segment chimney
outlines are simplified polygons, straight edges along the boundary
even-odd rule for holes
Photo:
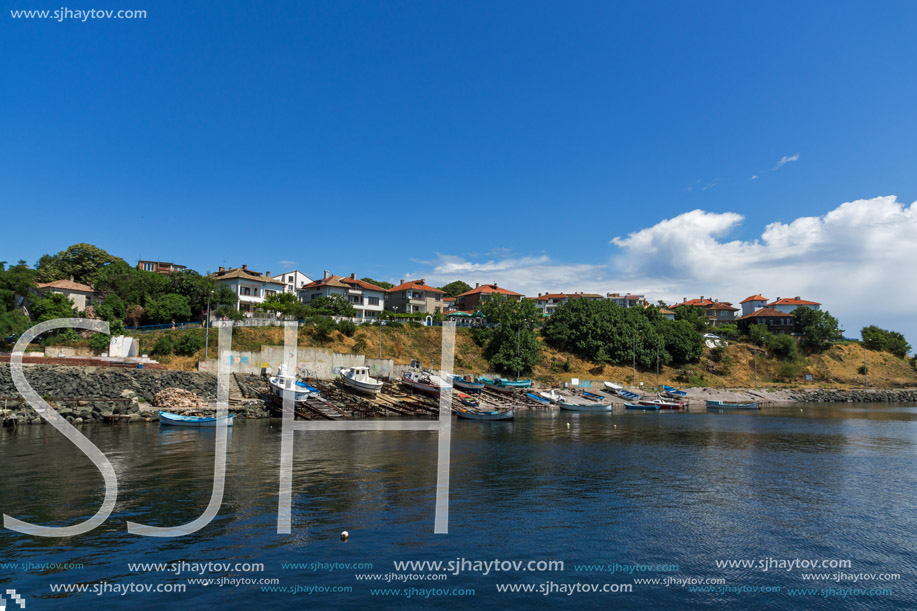
[[[685,297],[683,297],[683,303],[687,303],[685,302],[687,301]]]
[[[423,278],[418,281],[418,284],[424,285],[425,283],[425,278],[424,280]]]
[[[498,287],[497,283],[495,281],[492,286],[495,291]]]
[[[225,271],[225,269],[222,265],[221,267],[220,265],[219,270],[221,272]]]
[[[401,285],[405,283],[404,279],[400,279],[399,281],[399,285]]]
[[[801,300],[800,296],[796,296],[795,299],[797,300]]]
[[[700,299],[701,302],[704,301],[704,296],[702,295],[701,294]]]
[[[352,278],[350,279],[355,279],[355,273],[352,273],[350,277]]]
[[[330,277],[330,273],[329,270],[323,270],[323,279],[326,280]]]
[[[475,288],[479,288],[480,284],[479,286],[479,282],[478,284],[476,281]]]
[[[247,264],[243,264],[242,266],[242,270],[247,270]]]

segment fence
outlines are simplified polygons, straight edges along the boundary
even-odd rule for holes
[[[203,326],[203,322],[185,322],[183,323],[171,323],[152,325],[144,325],[128,327],[125,327],[125,330],[144,334],[148,332],[154,332],[166,330],[180,330],[202,328]]]

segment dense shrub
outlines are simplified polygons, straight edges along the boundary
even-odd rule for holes
[[[171,355],[174,349],[174,344],[171,335],[161,335],[155,342],[151,351],[151,354],[156,355]]]
[[[767,348],[778,358],[785,361],[792,360],[798,357],[799,351],[797,343],[795,339],[788,335],[779,334],[773,335],[768,338]]]
[[[174,353],[183,356],[191,356],[204,347],[204,338],[196,333],[186,333],[179,338],[174,347]]]
[[[90,338],[89,345],[91,349],[97,352],[104,352],[108,350],[110,343],[110,336],[102,333],[96,333]]]
[[[348,337],[353,337],[356,331],[357,327],[354,323],[348,320],[342,320],[337,323],[337,329],[344,335]]]

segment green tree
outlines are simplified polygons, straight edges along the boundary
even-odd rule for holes
[[[54,255],[44,255],[38,260],[37,270],[38,282],[50,282],[71,277],[77,282],[88,284],[93,284],[97,273],[104,267],[118,261],[125,263],[122,259],[109,254],[104,250],[93,245],[85,243],[78,243]]]
[[[665,343],[665,350],[670,356],[670,362],[675,365],[681,365],[697,361],[703,355],[703,339],[690,322],[683,320],[665,321],[659,327]]]
[[[29,311],[33,318],[37,322],[43,322],[54,319],[76,317],[76,311],[72,302],[64,295],[56,293],[48,293],[43,297],[31,302],[29,306]]]
[[[525,299],[520,301],[501,295],[496,295],[483,303],[482,310],[489,324],[497,324],[490,332],[483,354],[497,371],[515,374],[529,373],[539,361],[540,347],[535,331],[536,326],[539,321],[539,315],[533,301]]]
[[[307,314],[308,309],[306,305],[300,302],[298,297],[292,293],[280,293],[272,296],[256,306],[259,310],[270,312],[276,312],[289,319],[295,319],[304,318]]]
[[[185,322],[191,319],[191,310],[186,297],[176,294],[166,294],[152,301],[146,309],[146,316],[153,324],[159,324],[173,322]]]
[[[760,323],[750,324],[747,331],[749,340],[756,345],[766,345],[772,334],[770,332],[766,324]]]
[[[793,310],[795,332],[801,336],[801,342],[803,346],[812,351],[818,351],[824,349],[828,342],[838,339],[841,335],[838,322],[828,311],[816,310],[805,307],[799,307]]]
[[[885,330],[873,325],[869,325],[861,330],[861,334],[865,347],[872,350],[889,352],[900,358],[906,357],[911,348],[903,335],[898,332]]]
[[[470,285],[460,280],[456,280],[445,285],[439,288],[445,292],[444,297],[453,298],[472,289]]]
[[[33,286],[36,274],[35,270],[29,269],[24,261],[20,261],[15,265],[7,268],[5,262],[0,262],[0,337],[6,337],[10,335],[18,335],[25,331],[30,325],[29,319],[22,311],[24,297],[28,295]]]
[[[327,297],[319,297],[312,300],[307,306],[306,315],[311,316],[336,316],[351,317],[355,316],[355,311],[351,303],[343,295],[331,295]]]
[[[674,307],[675,316],[675,320],[683,320],[689,322],[698,332],[702,333],[706,332],[710,325],[710,321],[707,319],[704,309],[697,306],[678,305]]]
[[[102,303],[98,304],[95,309],[100,318],[111,323],[116,320],[121,321],[126,314],[127,309],[122,299],[117,294],[111,294],[102,301]]]
[[[768,339],[767,348],[776,356],[782,360],[795,360],[799,355],[798,345],[795,339],[789,335],[781,334],[771,335]]]
[[[202,335],[196,332],[188,333],[186,332],[179,338],[174,347],[174,353],[183,356],[192,356],[204,346],[204,340]]]
[[[394,286],[392,283],[384,281],[378,281],[373,279],[369,277],[365,277],[360,280],[378,286],[384,289],[389,289]]]

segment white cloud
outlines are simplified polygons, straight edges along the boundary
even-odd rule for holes
[[[776,170],[788,163],[798,161],[800,156],[796,154],[792,156],[783,156],[777,163],[773,170]]]
[[[290,268],[296,265],[296,261],[286,260],[282,260],[278,262],[284,267],[286,267]]]
[[[670,303],[702,295],[736,303],[757,292],[771,299],[796,296],[817,301],[839,319],[849,337],[858,337],[860,328],[870,323],[900,331],[917,347],[917,322],[912,315],[917,289],[908,272],[917,262],[917,202],[908,206],[891,196],[847,202],[823,215],[767,224],[756,240],[731,240],[727,238],[745,219],[735,212],[714,213],[695,209],[610,241],[618,249],[610,264],[558,262],[546,255],[499,258],[478,262],[452,255],[439,255],[426,271],[414,271],[402,277],[424,277],[432,284],[440,285],[459,279],[472,283],[494,283],[528,295],[561,291],[607,292],[618,291],[645,294],[652,303],[661,298]]]
[[[752,180],[756,180],[760,177],[757,175],[752,175],[750,179]]]
[[[823,216],[799,218],[789,223],[774,222],[766,226],[759,239],[748,241],[726,241],[722,239],[744,219],[740,214],[692,211],[611,241],[622,250],[615,263],[625,285],[673,301],[701,294],[736,303],[747,296],[758,292],[769,298],[797,296],[820,302],[845,325],[848,336],[855,336],[865,324],[877,324],[902,331],[917,346],[917,322],[912,320],[912,305],[917,299],[917,286],[905,275],[917,259],[917,202],[908,206],[890,196],[844,203]]]

